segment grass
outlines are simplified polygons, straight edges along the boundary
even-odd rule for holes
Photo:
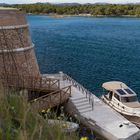
[[[37,112],[32,110],[32,109],[25,97],[17,95],[14,91],[5,91],[0,85],[0,140],[78,140],[78,137],[74,134],[68,135],[62,132],[60,126],[57,125],[53,126],[48,125],[47,121]]]

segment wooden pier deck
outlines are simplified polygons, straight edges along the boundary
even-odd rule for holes
[[[81,122],[94,131],[95,131],[106,138],[110,140],[135,140],[138,138],[140,138],[140,132],[138,128],[133,124],[127,120],[122,116],[118,113],[112,109],[104,103],[97,97],[92,93],[87,90],[82,86],[67,75],[60,73],[60,75],[48,75],[49,78],[53,77],[57,78],[56,77],[60,79],[61,87],[65,87],[66,86],[71,85],[71,96],[69,99],[68,104],[67,102],[65,106],[67,112],[74,116],[81,121]]]

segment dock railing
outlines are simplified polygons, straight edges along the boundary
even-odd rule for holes
[[[48,77],[43,75],[37,76],[24,75],[20,75],[5,73],[7,74],[0,75],[0,80],[2,80],[4,86],[7,86],[17,88],[30,89],[32,90],[37,89],[44,90],[42,89],[54,90],[52,89],[56,90],[60,89],[60,79],[48,78],[46,78]]]
[[[94,108],[94,100],[93,93],[88,90],[85,88],[80,84],[72,78],[66,74],[63,73],[63,80],[65,80],[69,82],[69,83],[75,87],[81,92],[85,95],[87,96],[85,97],[89,99],[88,100],[92,107],[92,111]],[[62,76],[62,73],[61,74]]]
[[[66,100],[68,99],[68,98],[71,94],[71,86],[66,86],[68,87],[65,87],[61,89],[57,90],[45,95],[34,99],[29,102],[35,107],[33,108],[40,109],[44,109],[42,108],[46,109],[50,108],[62,103]]]

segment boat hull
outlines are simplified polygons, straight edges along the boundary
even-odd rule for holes
[[[140,128],[140,117],[135,116],[125,115],[121,113],[120,114],[122,115],[127,119],[133,123],[138,127]]]
[[[130,121],[138,127],[140,128],[140,117],[132,115],[127,115],[121,112],[120,112],[115,108],[114,107],[114,106],[110,104],[110,103],[105,100],[108,100],[104,98],[104,96],[101,97],[101,98],[103,101],[105,103],[111,107],[112,108],[123,116],[128,120]]]

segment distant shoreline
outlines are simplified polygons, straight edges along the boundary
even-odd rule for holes
[[[137,16],[139,19],[140,15],[140,4],[132,5],[134,4],[121,4],[123,5],[115,4],[108,4],[110,5],[102,4],[96,4],[74,5],[60,5],[42,4],[23,4],[19,5],[13,5],[14,8],[20,8],[24,10],[28,13],[31,13],[39,15],[49,15],[47,16],[58,18],[74,16],[92,17],[102,17],[132,17],[136,18]]]
[[[71,15],[63,14],[65,15],[53,14],[49,14],[45,13],[47,14],[43,13],[27,13],[27,15],[45,15],[50,17],[57,18],[71,17],[77,16],[78,17],[98,17],[102,18],[107,17],[120,17],[124,18],[122,17],[126,18],[124,17],[136,18],[140,18],[140,16],[132,15],[98,15],[84,14]]]

